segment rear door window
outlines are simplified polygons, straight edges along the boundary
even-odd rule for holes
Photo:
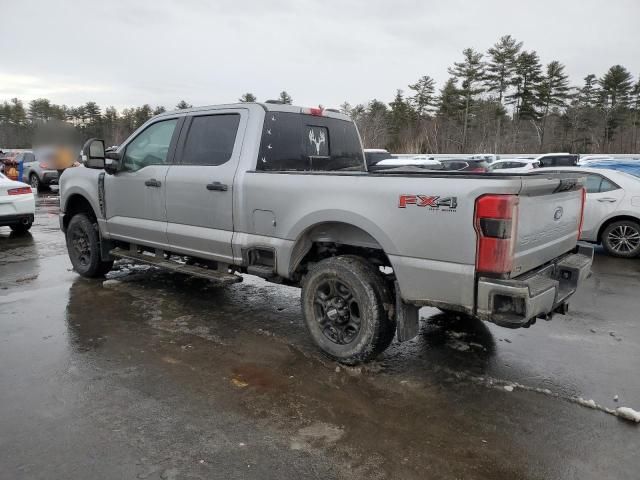
[[[601,193],[616,190],[620,187],[612,182],[605,178],[602,178],[602,181],[600,185],[600,190],[599,190]]]
[[[182,157],[182,164],[216,166],[224,164],[231,158],[240,120],[240,114],[219,114],[217,115],[197,116],[193,118],[186,139]]]
[[[363,153],[355,125],[349,121],[328,117],[306,115],[288,112],[268,112],[265,117],[260,150],[256,169],[266,171],[355,171],[364,170],[364,160]]]
[[[598,193],[600,190],[600,186],[602,179],[603,178],[598,175],[593,174],[587,176],[586,187],[587,194],[588,193]]]

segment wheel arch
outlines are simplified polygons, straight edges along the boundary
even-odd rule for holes
[[[640,224],[640,218],[636,217],[632,215],[624,214],[620,214],[622,215],[617,215],[609,218],[604,221],[598,229],[598,233],[596,239],[598,243],[602,243],[602,235],[607,227],[613,223],[620,221],[631,221],[635,223]]]
[[[291,251],[289,270],[291,274],[301,270],[310,261],[331,256],[331,249],[345,249],[352,253],[368,256],[375,255],[390,266],[390,262],[383,244],[365,227],[344,221],[326,220],[311,224],[298,234]],[[327,246],[325,253],[314,250],[313,246]]]
[[[72,217],[78,213],[87,213],[93,220],[97,220],[96,210],[87,197],[87,196],[77,192],[69,195],[65,202],[63,210],[65,214],[63,218],[63,227],[65,231]]]

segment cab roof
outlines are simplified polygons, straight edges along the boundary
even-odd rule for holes
[[[165,112],[161,114],[157,115],[157,117],[179,114],[186,114],[202,112],[225,109],[249,108],[250,109],[261,109],[267,112],[283,112],[304,114],[328,117],[349,121],[351,121],[350,117],[333,109],[326,109],[318,107],[305,107],[279,103],[255,102],[237,102],[237,103],[203,106]]]

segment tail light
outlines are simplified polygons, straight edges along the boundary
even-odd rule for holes
[[[513,264],[516,236],[518,209],[519,201],[517,195],[483,195],[476,200],[474,225],[478,236],[476,263],[476,270],[481,273],[504,274],[511,272]]]
[[[584,213],[586,201],[586,189],[583,187],[581,190],[581,210],[579,222],[578,233],[578,240],[581,238],[583,226],[584,218]]]
[[[40,162],[39,164],[40,168],[44,169],[48,169],[50,168],[48,163],[44,162]]]
[[[482,167],[476,167],[469,170],[470,172],[479,173],[486,173],[488,170],[486,168]]]
[[[16,195],[31,194],[33,190],[29,187],[18,187],[20,188],[16,188],[10,189],[8,191],[8,195]]]

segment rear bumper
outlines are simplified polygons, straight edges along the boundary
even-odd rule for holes
[[[8,226],[21,224],[34,223],[34,214],[16,214],[14,215],[8,215],[0,216],[0,226]]]
[[[505,280],[482,277],[478,279],[476,317],[505,327],[512,328],[527,326],[537,318],[549,318],[555,313],[566,313],[568,300],[589,275],[593,259],[593,247],[580,245],[575,252],[558,258],[551,263],[514,279]]]
[[[58,171],[54,170],[52,171],[44,171],[42,172],[41,183],[45,185],[54,185],[58,184],[58,180],[59,176]]]

